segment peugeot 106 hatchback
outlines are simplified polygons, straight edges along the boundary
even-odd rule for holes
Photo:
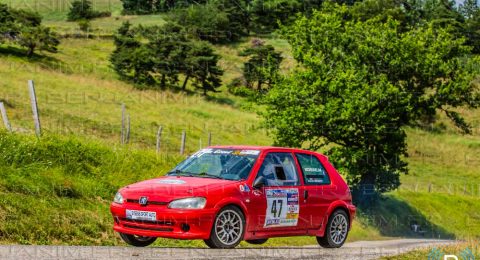
[[[180,239],[203,239],[210,248],[235,248],[243,239],[252,244],[262,244],[272,237],[299,236],[315,236],[321,247],[338,248],[344,244],[351,226],[356,210],[347,184],[329,162],[327,157],[315,152],[295,149],[270,147],[228,146],[215,146],[200,150],[179,164],[165,176],[129,185],[118,191],[110,208],[114,219],[114,228],[126,243],[135,246],[148,246],[158,237]]]

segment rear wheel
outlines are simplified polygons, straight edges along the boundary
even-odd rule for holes
[[[121,238],[128,244],[137,247],[144,247],[149,245],[156,241],[157,238],[155,237],[146,237],[133,235],[121,233],[119,233]]]
[[[227,206],[220,211],[216,217],[212,229],[211,234],[209,239],[203,241],[211,248],[233,248],[237,246],[243,239],[244,234],[245,220],[244,216],[241,210],[234,206]]]
[[[337,210],[332,213],[330,217],[325,231],[325,235],[322,237],[317,237],[317,241],[320,246],[327,248],[338,248],[342,246],[345,242],[348,235],[349,229],[349,219],[347,213],[343,210]]]
[[[267,239],[256,239],[254,240],[246,240],[246,242],[250,243],[248,244],[260,245],[265,243],[269,240]]]

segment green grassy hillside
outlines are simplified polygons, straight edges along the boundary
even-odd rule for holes
[[[0,82],[0,98],[7,103],[7,109],[13,126],[21,131],[31,131],[32,124],[27,85],[27,80],[31,78],[35,81],[42,121],[45,131],[59,133],[71,133],[109,140],[113,142],[119,140],[121,120],[121,103],[125,103],[131,118],[132,130],[132,144],[146,147],[155,147],[155,135],[159,125],[164,126],[163,147],[168,151],[178,151],[181,131],[187,130],[187,147],[190,152],[198,149],[201,141],[204,146],[207,141],[208,132],[212,132],[213,143],[218,144],[232,143],[261,144],[269,144],[270,140],[259,127],[257,114],[240,109],[243,105],[241,100],[224,92],[211,95],[206,98],[195,94],[177,93],[173,91],[136,90],[130,85],[118,80],[109,66],[108,57],[113,47],[112,41],[107,40],[64,39],[58,53],[36,58],[31,62],[24,57],[5,53],[0,55],[0,78],[5,79]],[[9,51],[6,47],[1,49],[5,52]]]
[[[256,108],[251,102],[229,94],[223,85],[221,92],[205,97],[196,94],[192,88],[186,93],[169,90],[135,90],[131,84],[120,81],[110,67],[108,58],[114,47],[111,39],[68,39],[63,39],[57,54],[46,53],[27,59],[19,49],[0,44],[0,100],[6,103],[8,115],[17,135],[0,133],[0,243],[51,244],[116,244],[120,242],[112,232],[108,204],[116,190],[123,185],[162,174],[182,158],[177,156],[182,129],[187,131],[187,152],[192,152],[207,144],[208,133],[212,132],[213,144],[245,144],[268,145],[273,141],[260,126],[261,120],[255,112]],[[452,237],[463,238],[478,237],[480,233],[480,159],[480,111],[461,111],[473,125],[474,135],[460,135],[445,118],[440,117],[438,122],[429,129],[407,129],[408,137],[410,174],[401,178],[403,184],[398,191],[389,193],[371,211],[361,211],[350,237],[351,240],[380,239],[395,236],[420,236],[409,229],[412,221],[419,223],[426,232],[425,237]],[[126,19],[135,24],[160,24],[164,22],[162,16],[120,16],[120,1],[95,1],[98,10],[113,10],[113,17],[94,20],[93,27],[96,33],[110,34]],[[19,8],[27,4],[43,6],[36,8],[45,16],[45,22],[63,33],[77,30],[77,23],[64,22],[67,8],[50,8],[48,1],[26,1],[12,0],[7,3]],[[240,74],[243,58],[237,55],[239,50],[248,45],[249,38],[240,43],[214,46],[222,56],[221,65],[226,71],[223,80],[225,85]],[[46,136],[39,141],[33,137],[33,125],[27,87],[28,79],[33,79],[36,85],[42,124]],[[132,123],[131,143],[127,146],[119,146],[121,109],[122,102],[126,104]],[[273,37],[264,39],[284,53],[283,71],[287,72],[294,64],[285,41]],[[309,238],[295,239],[275,239],[267,245],[313,244],[316,240]],[[160,125],[164,127],[161,156],[154,153],[156,131]],[[160,240],[157,245],[201,245],[201,243],[170,240]]]

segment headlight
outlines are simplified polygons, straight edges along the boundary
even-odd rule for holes
[[[120,192],[117,192],[115,196],[113,201],[116,203],[121,204],[123,204],[124,199]]]
[[[188,198],[175,200],[169,203],[168,208],[179,209],[201,209],[205,207],[206,203],[206,199],[202,197],[191,197],[193,198]]]

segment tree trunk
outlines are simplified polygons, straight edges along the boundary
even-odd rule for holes
[[[206,85],[205,80],[202,80],[203,91],[203,95],[206,96],[207,96],[207,83]]]
[[[190,77],[190,75],[187,75],[182,86],[182,90],[186,91],[184,90],[186,90],[187,83]]]
[[[35,45],[30,45],[27,52],[27,56],[30,57],[34,54],[34,51],[36,47]]]
[[[263,81],[259,80],[257,86],[257,90],[260,92],[262,89],[262,82]]]
[[[162,88],[165,88],[166,84],[166,76],[167,75],[163,74],[162,75],[161,83],[160,83]]]

